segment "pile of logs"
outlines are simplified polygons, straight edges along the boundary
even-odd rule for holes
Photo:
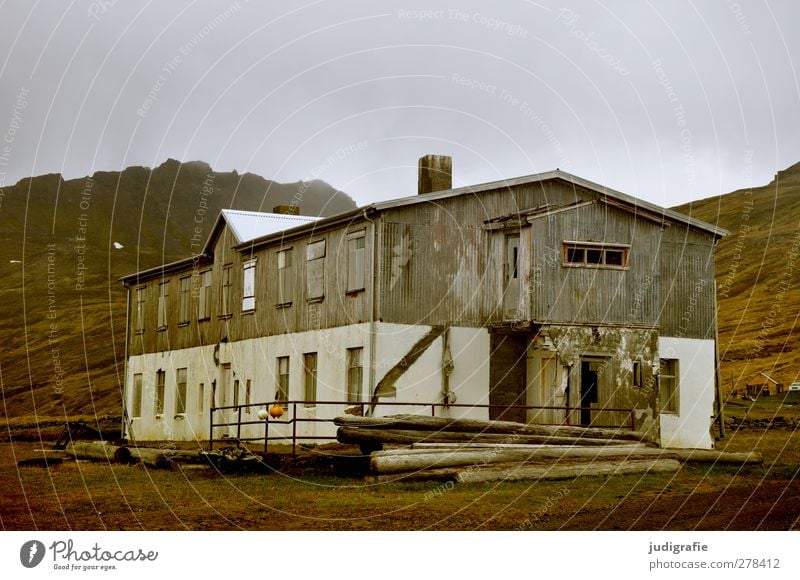
[[[662,449],[646,442],[643,434],[628,430],[565,426],[547,426],[498,421],[486,421],[405,415],[375,418],[345,416],[334,419],[339,428],[336,436],[340,442],[360,445],[363,451],[370,451],[370,468],[377,481],[410,480],[432,480],[466,482],[569,479],[581,476],[677,472],[685,462],[705,462],[743,465],[761,463],[761,455],[754,453],[724,453],[707,450]],[[388,445],[403,447],[383,450]]]

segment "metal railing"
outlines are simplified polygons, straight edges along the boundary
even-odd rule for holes
[[[588,427],[605,428],[629,428],[635,430],[635,414],[632,408],[599,408],[489,404],[397,402],[387,401],[352,403],[340,401],[289,401],[277,403],[286,410],[291,407],[291,419],[273,418],[269,414],[263,419],[242,419],[243,410],[252,409],[268,409],[276,403],[255,403],[217,407],[211,407],[209,415],[209,451],[213,451],[214,442],[247,441],[264,441],[263,452],[267,452],[270,441],[291,441],[293,456],[296,452],[298,436],[297,429],[298,423],[333,423],[335,418],[297,417],[298,405],[307,410],[320,406],[333,405],[345,408],[335,415],[347,414],[364,416],[366,409],[373,405],[430,408],[431,416],[436,417],[436,408],[454,408],[520,410],[564,411],[565,422],[536,423],[546,425],[577,425],[570,422],[571,415],[582,411],[616,413],[626,413],[628,417],[627,425],[600,425],[593,422]],[[264,436],[242,437],[242,426],[263,425]],[[269,435],[270,425],[291,425],[291,435]],[[214,422],[215,413],[235,410],[236,421]],[[218,438],[214,437],[215,428],[236,426],[236,436],[228,435]],[[336,440],[336,435],[311,435],[303,434],[298,437],[303,440]],[[360,408],[360,412],[353,413],[353,410]],[[348,414],[345,409],[352,410]]]

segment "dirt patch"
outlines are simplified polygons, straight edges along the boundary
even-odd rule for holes
[[[738,432],[718,447],[730,451],[758,450],[765,455],[766,464],[752,469],[708,466],[684,468],[675,475],[628,476],[539,483],[521,482],[490,484],[384,483],[372,486],[359,477],[340,477],[333,471],[304,470],[302,462],[295,464],[277,462],[273,471],[265,474],[224,475],[211,469],[186,468],[175,471],[154,471],[145,468],[70,461],[48,467],[16,467],[19,459],[36,456],[41,443],[0,443],[0,525],[7,530],[49,529],[54,530],[236,530],[663,530],[775,530],[798,529],[800,517],[800,434],[773,430],[764,433]]]

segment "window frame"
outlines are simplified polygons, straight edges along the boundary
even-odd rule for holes
[[[630,244],[566,240],[562,244],[562,266],[569,268],[585,268],[619,270],[629,270]],[[612,253],[621,253],[621,264],[609,263],[607,256]],[[589,254],[600,252],[599,261],[589,260]],[[579,261],[573,254],[579,252],[582,257]]]
[[[136,287],[136,297],[134,317],[135,318],[134,327],[134,332],[137,334],[143,334],[145,331],[145,324],[146,298],[147,298],[146,294],[147,286],[144,285]]]
[[[312,303],[323,302],[325,294],[325,260],[327,252],[327,239],[323,239],[310,242],[306,245],[306,298],[307,302]],[[317,289],[311,285],[319,281],[319,288]]]
[[[232,317],[233,313],[232,305],[233,301],[233,293],[232,272],[233,264],[229,263],[223,265],[221,269],[220,284],[220,309],[219,318],[228,318]]]
[[[175,402],[174,400],[174,417],[182,417],[186,415],[187,399],[188,368],[186,367],[176,368]]]
[[[680,415],[680,359],[674,358],[659,358],[659,379],[658,383],[659,389],[660,413],[678,416]],[[667,380],[670,382],[673,395],[669,397],[664,397],[665,384]],[[667,367],[673,366],[672,373],[664,374],[665,363]]]
[[[355,294],[364,291],[366,287],[366,228],[348,233],[346,238],[347,246],[347,253],[346,294]]]
[[[165,390],[166,376],[166,371],[162,369],[156,370],[156,382],[154,392],[154,404],[153,409],[155,418],[161,418],[164,414],[166,388]]]
[[[303,384],[304,389],[303,393],[304,407],[316,407],[318,379],[318,352],[309,352],[303,354],[304,377]],[[313,360],[313,368],[309,364],[309,360]]]
[[[198,296],[198,322],[207,321],[211,319],[211,289],[213,282],[213,278],[212,269],[207,269],[199,272],[200,282]],[[208,283],[205,285],[206,279]]]
[[[179,277],[180,286],[179,291],[179,309],[178,326],[186,326],[190,324],[191,314],[191,275]]]
[[[130,419],[141,418],[142,414],[142,399],[144,391],[143,386],[143,373],[133,373],[133,380],[130,404]]]
[[[169,320],[169,290],[170,280],[166,280],[159,283],[157,322],[157,331],[164,331],[168,328]]]
[[[279,249],[276,255],[277,265],[277,299],[276,308],[283,308],[292,306],[294,296],[294,291],[292,274],[293,262],[293,247]]]
[[[276,358],[276,370],[275,374],[276,380],[276,402],[283,403],[288,402],[289,398],[290,363],[290,356],[280,356]],[[285,369],[281,367],[285,364]]]
[[[255,311],[256,307],[256,279],[257,257],[246,260],[242,263],[242,313],[251,313]],[[251,277],[250,286],[248,295],[248,275]]]
[[[347,390],[346,395],[347,402],[351,404],[364,403],[363,383],[364,379],[363,367],[363,347],[347,348],[347,363],[346,386]],[[358,374],[358,380],[354,381],[354,374]],[[358,386],[358,393],[354,392],[354,386]]]

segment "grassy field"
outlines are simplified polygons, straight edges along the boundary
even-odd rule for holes
[[[0,524],[4,530],[480,530],[782,530],[800,528],[800,432],[771,430],[763,433],[739,431],[718,444],[718,448],[735,451],[754,450],[764,453],[764,466],[746,468],[702,466],[685,467],[675,475],[628,476],[534,483],[465,484],[409,483],[370,484],[361,478],[277,470],[269,474],[223,475],[208,468],[167,471],[85,462],[68,462],[48,468],[16,466],[18,459],[35,456],[41,442],[0,443]]]

